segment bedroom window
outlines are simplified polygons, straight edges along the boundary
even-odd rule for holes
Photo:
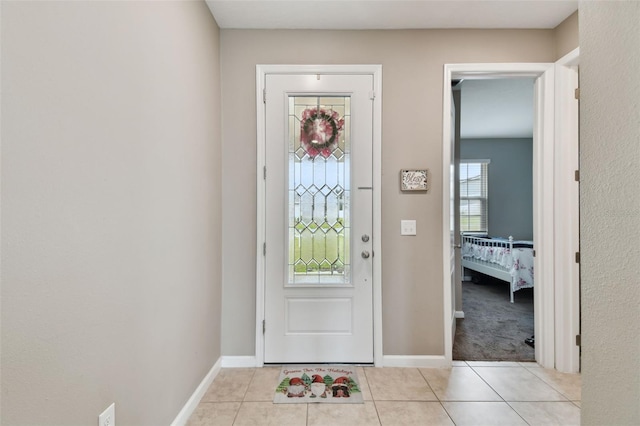
[[[489,160],[467,160],[460,162],[459,186],[460,188],[460,228],[461,232],[488,234],[488,170]]]

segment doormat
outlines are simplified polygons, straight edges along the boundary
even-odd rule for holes
[[[284,366],[281,371],[273,402],[280,403],[363,403],[363,398],[355,368],[351,366]]]

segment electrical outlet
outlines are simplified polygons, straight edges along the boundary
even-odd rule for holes
[[[98,424],[98,426],[115,426],[115,403],[112,403],[104,412],[99,415]]]

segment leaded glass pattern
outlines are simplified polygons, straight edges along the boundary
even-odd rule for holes
[[[346,284],[350,282],[350,258],[349,254],[350,238],[350,158],[351,154],[350,131],[350,98],[345,96],[329,97],[289,96],[288,102],[288,158],[289,166],[288,189],[288,263],[290,284]],[[331,118],[334,123],[333,127],[325,126],[329,133],[326,138],[319,141],[310,136],[313,126],[322,127],[321,120],[309,120],[320,115],[325,118]],[[341,128],[334,141],[328,143],[331,132]],[[305,128],[308,133],[302,136]]]

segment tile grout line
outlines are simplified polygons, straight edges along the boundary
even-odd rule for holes
[[[531,371],[529,368],[525,367],[525,369],[548,385],[563,396],[569,401],[573,401],[561,388],[560,390],[560,386],[555,387],[557,386],[551,381],[549,381],[545,380],[545,377],[541,377]],[[565,374],[563,373],[557,372],[559,373],[557,374]]]
[[[420,373],[429,386],[437,400],[437,401],[445,412],[453,424],[455,426],[456,424],[452,416],[443,403],[441,399],[436,393],[431,386],[428,380],[424,375],[420,368],[419,371]],[[500,394],[496,391],[489,385],[484,379],[464,360],[466,367],[460,367],[463,368],[470,368],[473,373],[475,374],[489,386],[489,388],[493,390],[500,398],[504,400]],[[443,401],[446,402],[484,402],[484,401]],[[452,366],[451,369],[455,368],[457,367]],[[485,401],[490,403],[492,401]]]
[[[252,375],[248,382],[247,386],[245,390],[241,401],[244,403],[250,387],[256,374],[256,368],[253,369],[253,373]]]
[[[427,403],[434,402],[438,403],[443,410],[444,410],[448,417],[455,426],[455,423],[446,409],[443,405],[439,398],[422,372],[420,368],[416,368],[416,369],[431,391],[436,399],[436,401],[422,400],[377,400],[373,397],[373,393],[371,392],[374,404],[380,425],[382,425],[382,421],[378,410],[376,402],[391,402],[420,403]],[[369,381],[367,378],[367,383],[369,386]]]
[[[240,411],[244,402],[240,402],[240,404],[237,410],[236,411],[235,415],[232,422],[232,426],[235,425]]]
[[[472,367],[471,366],[472,371],[485,383],[501,398],[504,403],[506,403],[509,408],[528,425],[530,425],[520,414],[517,410],[515,410],[511,404],[495,389]],[[516,368],[522,368],[526,370],[526,368],[520,365]]]
[[[548,404],[569,403],[575,406],[575,405],[572,401],[512,401],[507,403],[528,425],[532,424],[528,422],[524,418],[511,404],[512,403],[518,403],[539,404]],[[576,406],[580,411],[581,414],[581,408]]]
[[[456,424],[453,418],[445,406],[441,403],[440,404],[449,418],[453,424],[455,426]]]
[[[495,389],[476,371],[474,367],[473,367],[467,363],[467,365],[471,370],[475,374],[494,392],[499,396],[503,403],[506,403],[509,408],[528,425],[530,425],[518,412],[518,411],[513,408],[509,402],[505,400],[503,396]],[[449,413],[443,405],[443,407],[453,422],[453,419]],[[484,402],[482,401],[457,401],[460,402]],[[499,401],[485,401],[488,402],[501,402]],[[516,368],[523,368],[525,367],[519,366]],[[456,402],[455,400],[451,402]]]
[[[364,374],[368,390],[371,397],[371,401],[373,404],[378,420],[380,426],[382,426],[382,422],[377,406],[376,401],[373,395],[369,381],[369,379],[366,372],[366,368],[362,367],[363,373]],[[367,402],[365,401],[364,401],[364,397],[362,402]]]
[[[248,384],[246,388],[242,398],[240,402],[240,405],[237,410],[233,420],[232,425],[236,423],[239,413],[243,406],[245,402],[245,399],[254,377],[256,373],[256,369],[254,367],[253,372],[253,373],[251,377],[248,382]]]
[[[495,389],[476,371],[474,367],[470,366],[469,366],[474,373],[494,392],[496,393],[503,402],[507,402],[501,394]]]
[[[561,402],[570,401],[569,397],[563,392],[554,386],[525,367],[523,367],[527,373],[531,374],[534,377],[539,380],[544,384],[548,386],[553,390],[559,394],[564,398],[565,398],[565,401],[559,401],[555,400],[551,401],[513,401],[516,402]]]
[[[532,372],[527,368],[523,366],[519,366],[517,367],[499,367],[502,368],[521,368],[529,374],[534,378],[538,380],[542,383],[547,386],[564,398],[564,400],[548,400],[534,401],[530,400],[516,401],[510,401],[513,402],[563,402],[572,401],[564,393],[560,391],[550,384]],[[504,402],[509,402],[499,393],[476,371],[474,367],[472,367],[473,371],[490,387],[502,398]],[[494,367],[484,367],[487,368],[496,368]],[[483,368],[481,365],[479,368]]]
[[[381,420],[379,412],[377,406],[376,401],[372,399],[373,406],[377,416],[379,425],[382,426],[382,420]]]
[[[508,406],[523,420],[526,424],[531,426],[531,425],[511,404],[510,402],[506,401],[505,401]],[[512,402],[514,402],[513,400]]]
[[[442,402],[441,401],[439,397],[433,389],[428,380],[424,375],[421,370],[423,369],[419,368],[418,367],[418,372],[426,383],[429,388],[429,389],[433,394],[438,402]]]
[[[375,397],[374,399],[373,393],[371,389],[371,384],[370,386],[369,378],[366,371],[366,368],[362,367],[363,368],[363,372],[366,379],[367,385],[367,387],[369,391],[369,395],[371,396],[371,400],[375,402]],[[363,399],[364,401],[364,396]],[[374,366],[373,368],[375,368]]]
[[[438,403],[442,408],[445,412],[451,421],[454,425],[455,426],[455,422],[449,412],[444,405],[442,400],[441,399],[433,389],[433,388],[429,382],[429,380],[425,377],[420,368],[418,370],[436,398]],[[451,369],[455,368],[452,365]]]

